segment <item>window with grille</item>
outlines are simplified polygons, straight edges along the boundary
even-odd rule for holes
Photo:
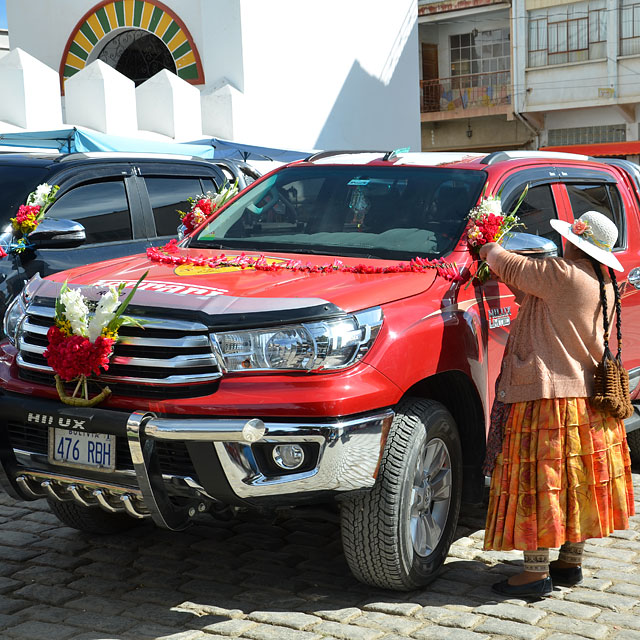
[[[620,10],[620,55],[630,55],[640,53],[640,3],[636,0],[622,0]]]
[[[532,67],[583,61],[606,57],[606,23],[607,17],[605,0],[594,0],[590,2],[581,2],[528,11],[528,66]]]
[[[462,87],[486,86],[498,82],[508,84],[510,80],[510,30],[506,28],[483,31],[474,30],[470,33],[454,35],[450,36],[451,76],[459,78],[458,84]]]
[[[626,126],[621,124],[614,125],[602,125],[582,127],[555,129],[549,129],[548,134],[548,146],[600,143],[607,142],[619,142],[626,141]]]

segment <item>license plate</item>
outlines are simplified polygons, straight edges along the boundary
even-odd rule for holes
[[[115,454],[116,440],[115,436],[107,434],[80,432],[73,430],[55,428],[50,430],[49,440],[50,438],[49,455],[50,461],[88,468],[93,468],[111,471],[115,470]]]

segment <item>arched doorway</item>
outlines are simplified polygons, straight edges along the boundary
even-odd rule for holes
[[[166,68],[175,72],[179,77],[192,84],[204,84],[205,80],[199,54],[189,31],[178,15],[158,0],[103,0],[86,13],[79,21],[68,39],[60,64],[60,75],[62,83],[96,59],[101,59],[117,69],[138,83],[162,69]]]
[[[177,72],[176,65],[171,53],[165,43],[156,35],[141,29],[126,29],[115,34],[100,50],[96,58],[108,64],[127,77],[134,81],[137,86],[163,69],[167,69],[173,73]]]

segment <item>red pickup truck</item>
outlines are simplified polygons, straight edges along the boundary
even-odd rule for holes
[[[426,583],[445,561],[462,503],[481,500],[485,481],[481,468],[494,385],[509,327],[518,310],[511,291],[495,281],[463,283],[474,261],[464,240],[468,213],[485,196],[500,195],[504,212],[512,209],[526,185],[529,189],[518,213],[527,229],[509,240],[511,249],[541,257],[563,251],[561,241],[550,225],[551,218],[570,220],[593,208],[612,218],[621,230],[616,253],[625,268],[622,298],[626,341],[624,357],[635,399],[640,379],[640,261],[639,168],[628,161],[596,161],[582,156],[529,152],[453,154],[340,152],[319,154],[281,168],[255,182],[185,240],[141,255],[111,260],[30,281],[8,310],[3,324],[7,338],[0,346],[0,455],[3,487],[21,500],[47,498],[54,513],[66,524],[91,532],[115,531],[148,517],[163,528],[182,529],[202,513],[242,507],[275,508],[330,501],[339,504],[345,555],[354,574],[363,582],[391,589],[411,589]],[[56,298],[64,281],[94,300],[107,285],[124,281],[133,284],[148,271],[127,312],[145,321],[144,327],[123,327],[108,372],[99,378],[114,392],[99,408],[76,408],[61,404],[44,354]],[[633,456],[639,456],[638,416],[627,421]]]

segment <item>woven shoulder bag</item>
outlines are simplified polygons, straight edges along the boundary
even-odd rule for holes
[[[603,317],[604,339],[604,351],[602,359],[597,367],[595,375],[594,395],[590,400],[593,407],[607,413],[616,418],[625,419],[631,416],[634,411],[630,398],[628,373],[623,364],[621,356],[622,342],[620,297],[614,272],[610,267],[609,272],[614,285],[616,314],[617,352],[615,358],[609,349],[609,322],[605,284],[600,263],[593,261],[593,265],[600,284],[600,293]]]

